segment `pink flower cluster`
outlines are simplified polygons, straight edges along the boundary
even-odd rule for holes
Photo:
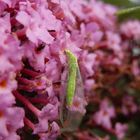
[[[71,110],[79,110],[85,113],[85,108],[86,102],[90,103],[91,102],[99,105],[99,108],[91,115],[88,123],[94,127],[95,124],[112,133],[118,137],[118,139],[122,139],[126,133],[127,125],[115,120],[117,117],[117,109],[111,103],[111,98],[98,95],[97,89],[104,89],[108,88],[112,97],[116,97],[117,89],[114,85],[114,82],[119,74],[125,72],[133,75],[134,79],[140,74],[137,58],[131,60],[129,68],[127,66],[129,60],[126,59],[128,50],[137,48],[136,43],[130,48],[130,39],[136,40],[140,39],[140,21],[128,21],[120,26],[117,24],[117,20],[114,14],[117,10],[117,8],[96,0],[1,0],[0,3],[0,140],[14,140],[27,139],[25,127],[31,129],[32,133],[41,140],[55,140],[61,133],[61,127],[60,123],[59,110],[61,106],[60,96],[64,96],[66,93],[61,93],[63,87],[62,84],[62,79],[66,81],[67,79],[62,77],[67,71],[67,59],[64,50],[68,49],[74,53],[77,57],[84,85],[85,94],[87,101],[76,98],[79,104],[74,106]],[[137,112],[138,108],[132,97],[124,93],[120,99],[122,104],[121,109],[122,114],[126,115]],[[78,139],[89,140],[97,139],[97,137],[90,137],[86,130],[83,134],[86,139],[82,139],[82,131],[75,134]],[[115,125],[112,124],[112,119],[114,119]],[[135,87],[134,82],[131,87]],[[108,140],[108,136],[104,138]],[[114,72],[119,71],[117,74]]]

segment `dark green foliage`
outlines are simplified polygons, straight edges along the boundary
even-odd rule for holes
[[[140,6],[135,6],[137,7],[128,8],[120,10],[115,14],[118,16],[120,22],[121,21],[128,19],[140,19]]]
[[[120,6],[123,7],[132,7],[137,5],[140,4],[140,2],[138,3],[133,2],[129,0],[103,0],[104,2],[112,4],[120,7]]]

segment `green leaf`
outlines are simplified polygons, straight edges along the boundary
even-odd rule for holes
[[[91,131],[91,134],[95,135],[95,134],[100,137],[102,138],[106,136],[107,135],[111,136],[110,137],[110,140],[117,140],[116,136],[115,136],[104,131],[100,129],[96,128],[92,129],[91,129],[90,133]]]
[[[95,128],[91,130],[91,132],[94,136],[95,134],[101,137],[105,137],[106,136],[106,132],[101,130],[97,128]]]
[[[103,0],[104,2],[115,5],[115,6],[124,7],[130,7],[135,6],[139,3],[137,3],[133,1],[132,3],[132,0],[131,1],[129,0]]]
[[[118,11],[117,11],[116,15],[118,16],[119,21],[122,21],[128,19],[140,19],[140,13],[139,15],[140,11],[140,6],[135,6],[137,7],[126,8],[128,9],[122,9]]]

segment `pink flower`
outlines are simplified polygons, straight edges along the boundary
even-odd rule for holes
[[[0,102],[0,106],[4,108],[8,106],[10,106],[15,103],[15,98],[12,93],[12,91],[16,89],[17,87],[17,83],[15,79],[15,73],[12,72],[6,75],[3,75],[2,79],[1,77],[0,80],[0,97],[1,101]]]
[[[48,140],[46,139],[51,140],[56,140],[57,137],[60,133],[60,129],[57,123],[56,122],[52,122],[51,124],[48,132],[43,134],[44,133],[40,134],[40,140]]]
[[[43,107],[38,116],[39,123],[36,124],[34,129],[34,133],[36,134],[40,133],[44,133],[48,131],[49,127],[49,122],[52,122],[58,118],[58,111],[59,103],[57,99],[57,98],[54,99],[49,101],[52,102],[47,104],[47,105]],[[52,103],[53,103],[54,104],[50,104]]]
[[[43,118],[47,118],[46,119],[51,121],[56,119],[58,116],[58,107],[59,107],[58,103],[54,105],[49,103],[47,105],[42,108],[41,112],[39,117],[43,119]]]
[[[20,136],[19,135],[18,136],[16,132],[11,132],[6,138],[6,140],[20,140]],[[3,139],[1,136],[0,139]]]
[[[0,32],[3,33],[10,33],[11,31],[10,17],[10,15],[8,12],[4,17],[0,18]]]
[[[136,76],[138,76],[140,73],[140,71],[138,61],[135,61],[134,59],[132,66],[131,71],[132,69],[132,73]]]
[[[86,112],[85,107],[87,104],[86,100],[85,99],[81,97],[75,96],[73,100],[73,104],[72,105],[69,109],[74,112],[78,112],[82,114],[85,114]]]
[[[107,99],[105,99],[101,102],[100,106],[100,110],[94,114],[93,118],[94,120],[97,124],[109,129],[113,127],[112,126],[111,119],[115,117],[115,110],[113,106],[109,104],[109,100]]]
[[[122,49],[121,46],[120,42],[121,44],[121,39],[119,34],[112,32],[108,31],[110,32],[106,32],[107,38],[107,44],[108,48],[111,48],[114,52],[115,53],[117,54],[119,51],[121,54]]]
[[[5,3],[10,7],[14,8],[16,4],[19,0],[11,0],[13,1],[9,0],[3,0],[4,4]]]
[[[45,59],[47,58],[46,55],[47,53],[49,56],[48,47],[47,45],[42,48],[42,49],[38,51],[39,46],[38,49],[33,43],[29,42],[28,42],[26,43],[21,47],[24,47],[24,57],[27,58],[28,58],[30,65],[37,71],[44,72],[45,70],[45,62],[46,64]]]
[[[42,120],[39,120],[39,123],[35,125],[34,132],[33,133],[35,134],[44,133],[48,131],[49,125],[48,120],[44,119],[40,119]]]
[[[87,16],[85,20],[87,21],[91,21],[92,20],[96,21],[104,28],[108,30],[114,30],[115,26],[116,17],[114,15],[115,11],[116,13],[117,8],[111,5],[104,4],[103,2],[94,0],[90,0],[92,1],[89,1],[87,8],[89,9],[87,13]]]
[[[2,37],[1,35],[3,34],[0,34],[1,38],[1,43],[0,41],[1,49],[0,47],[1,51],[2,54],[0,55],[0,59],[4,61],[0,61],[0,64],[1,68],[0,73],[8,72],[12,71],[16,71],[20,69],[21,68],[21,64],[20,62],[22,58],[22,51],[19,47],[19,43],[18,40],[15,39],[15,37],[9,34],[6,34]],[[16,53],[18,55],[13,55]],[[8,50],[11,49],[11,51]]]
[[[85,6],[87,4],[86,1],[76,0],[68,0],[69,2],[69,7],[72,12],[78,17],[81,19],[83,19],[87,16],[86,15],[83,11],[84,4]]]
[[[127,37],[130,38],[134,38],[135,40],[139,40],[140,38],[140,21],[136,20],[132,21],[128,21],[122,24],[120,28],[121,32]]]
[[[96,82],[92,79],[88,79],[86,80],[84,86],[85,84],[85,89],[88,91],[92,90],[95,83]]]
[[[16,107],[8,107],[3,110],[3,109],[0,105],[0,125],[1,123],[0,128],[0,136],[4,138],[4,139],[7,138],[7,139],[11,137],[16,137],[14,136],[18,137],[15,132],[18,130],[16,129],[22,128],[24,125],[23,121],[24,113],[23,109]]]
[[[80,63],[83,71],[85,75],[83,76],[87,77],[92,76],[94,73],[94,66],[96,66],[96,60],[95,62],[97,55],[94,53],[88,53],[87,51],[83,51],[82,55],[80,56],[81,58]]]
[[[60,5],[64,12],[66,23],[69,23],[67,24],[73,26],[76,22],[75,16],[74,16],[70,10],[70,9],[69,5],[70,1],[62,1],[61,0]]]
[[[83,36],[85,40],[85,41],[83,45],[90,47],[94,47],[96,44],[97,42],[98,44],[99,40],[100,42],[103,36],[103,33],[100,29],[99,25],[95,22],[91,22],[89,23],[85,25],[86,24],[81,24],[81,33]]]
[[[115,131],[118,138],[118,140],[122,140],[124,137],[128,128],[126,124],[116,123],[115,127]]]
[[[2,15],[4,11],[7,6],[6,3],[5,3],[2,1],[0,1],[0,15]]]
[[[122,104],[123,102],[122,109],[123,114],[128,115],[129,113],[133,113],[137,112],[138,108],[134,101],[133,97],[129,96],[125,96],[123,99]]]
[[[32,4],[33,3],[28,2],[26,3],[20,3],[21,11],[19,11],[16,17],[16,18],[21,24],[25,26],[26,30],[26,35],[33,43],[38,44],[39,42],[40,41],[45,42],[47,44],[51,44],[54,38],[49,34],[48,30],[53,30],[58,31],[60,27],[60,21],[55,18],[55,16],[53,16],[51,11],[47,9],[46,10],[45,4],[43,7],[43,4],[39,6],[37,10],[33,9]],[[24,9],[21,7],[24,6]],[[21,17],[25,16],[24,17],[24,18]],[[34,2],[33,4],[35,4]],[[35,21],[37,22],[34,22]]]
[[[1,58],[0,65],[1,69],[0,70],[0,74],[4,74],[5,72],[16,71],[20,69],[21,68],[21,64],[20,62],[22,58],[22,52],[20,48],[19,47],[19,42],[17,38],[16,39],[16,35],[12,34],[11,35],[11,31],[10,16],[11,15],[7,14],[2,18],[0,18],[0,39],[1,37],[0,46],[0,60]],[[17,55],[14,54],[16,53]]]
[[[61,66],[59,69],[59,63],[54,59],[50,59],[46,64],[45,72],[47,77],[49,78],[47,79],[50,79],[52,81],[58,81],[60,77],[60,73],[59,73],[61,69],[60,70]]]
[[[51,2],[58,4],[60,3],[60,0],[51,0]]]

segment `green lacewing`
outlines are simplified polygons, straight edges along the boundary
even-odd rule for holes
[[[69,66],[68,71],[69,75],[68,76],[67,84],[66,93],[66,97],[67,105],[70,106],[72,105],[74,95],[76,87],[76,80],[77,72],[78,64],[77,59],[71,51],[67,50],[65,50],[67,58],[68,58],[68,68]]]
[[[63,128],[61,130],[65,132],[66,131],[75,131],[79,126],[84,114],[78,111],[73,111],[70,109],[73,105],[73,101],[75,96],[80,97],[78,98],[84,99],[84,91],[83,84],[79,68],[77,57],[69,50],[65,50],[65,52],[67,59],[68,66],[67,69],[67,82],[63,83],[64,86],[62,87],[65,87],[63,91],[64,92],[65,92],[64,96],[61,97],[61,103],[60,118]]]

